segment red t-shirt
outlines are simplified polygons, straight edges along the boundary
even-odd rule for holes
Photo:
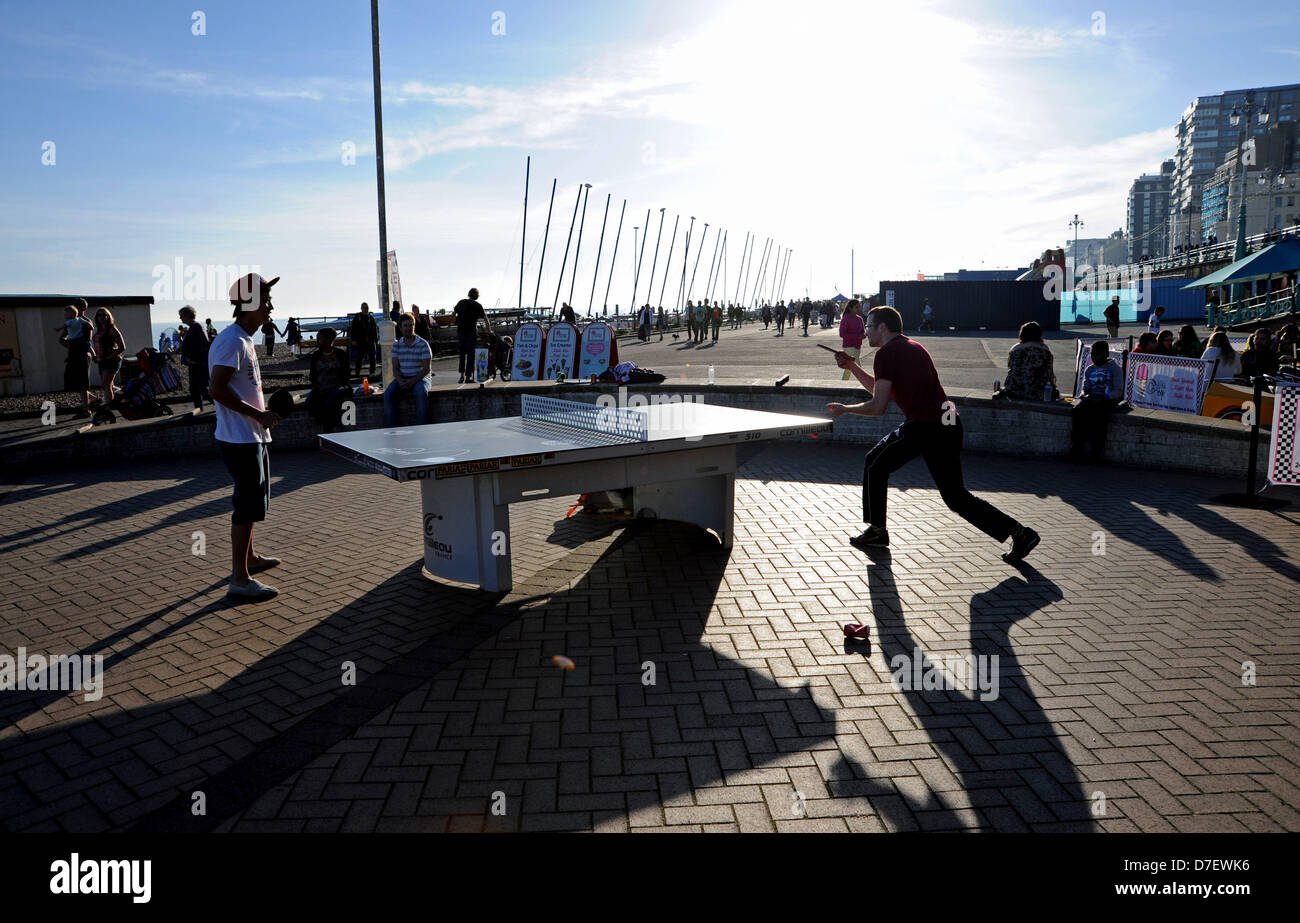
[[[922,345],[899,333],[877,351],[874,360],[874,377],[892,382],[891,395],[908,421],[940,421],[947,398],[940,382],[931,355]]]

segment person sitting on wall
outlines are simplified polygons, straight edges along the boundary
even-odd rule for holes
[[[383,395],[385,426],[391,428],[399,424],[399,402],[403,396],[410,395],[415,405],[418,426],[428,424],[430,411],[428,396],[431,374],[430,370],[432,357],[429,343],[414,335],[414,319],[408,314],[402,314],[399,320],[400,337],[392,346],[392,381],[386,388]]]
[[[1076,460],[1089,459],[1095,463],[1101,462],[1109,420],[1119,405],[1123,384],[1123,373],[1119,364],[1110,356],[1107,342],[1099,339],[1091,347],[1092,364],[1085,372],[1081,391],[1072,410],[1072,446],[1071,457]]]
[[[1008,368],[1003,394],[1007,397],[1020,400],[1044,401],[1049,389],[1055,389],[1056,383],[1053,364],[1053,354],[1043,341],[1041,325],[1031,320],[1020,327],[1019,342],[1009,351]]]
[[[353,394],[349,381],[349,357],[345,351],[333,345],[337,336],[336,329],[326,326],[316,333],[317,349],[310,355],[309,380],[312,386],[306,401],[308,413],[321,424],[325,432],[332,433],[339,424],[342,404]]]

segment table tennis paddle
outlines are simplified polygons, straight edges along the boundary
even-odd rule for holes
[[[296,405],[293,395],[289,390],[281,388],[271,394],[267,402],[267,409],[275,413],[282,419],[287,419],[294,412]]]

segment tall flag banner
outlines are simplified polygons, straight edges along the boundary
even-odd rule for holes
[[[1267,479],[1270,484],[1277,486],[1300,486],[1300,441],[1296,436],[1300,428],[1300,384],[1278,383],[1276,389]]]
[[[389,289],[391,302],[396,303],[404,303],[401,296],[400,279],[398,269],[396,251],[387,251],[387,265],[389,276]],[[382,303],[382,275],[384,271],[384,264],[377,260],[377,304]],[[382,315],[387,316],[392,307],[391,303],[382,306]]]

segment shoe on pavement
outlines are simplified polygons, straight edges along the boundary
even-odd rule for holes
[[[238,586],[232,581],[229,586],[226,596],[227,600],[236,603],[265,601],[278,596],[278,590],[251,578],[249,583],[243,586]]]
[[[1013,536],[1012,550],[1002,555],[1004,561],[1012,564],[1019,563],[1040,543],[1041,539],[1038,533],[1029,527],[1021,527],[1019,534]]]
[[[852,537],[849,541],[852,546],[864,551],[881,548],[888,547],[889,543],[889,538],[887,530],[876,526],[870,526],[859,535]]]
[[[281,559],[274,557],[264,556],[256,559],[254,563],[249,564],[248,568],[249,574],[259,573],[276,567],[281,564]]]

